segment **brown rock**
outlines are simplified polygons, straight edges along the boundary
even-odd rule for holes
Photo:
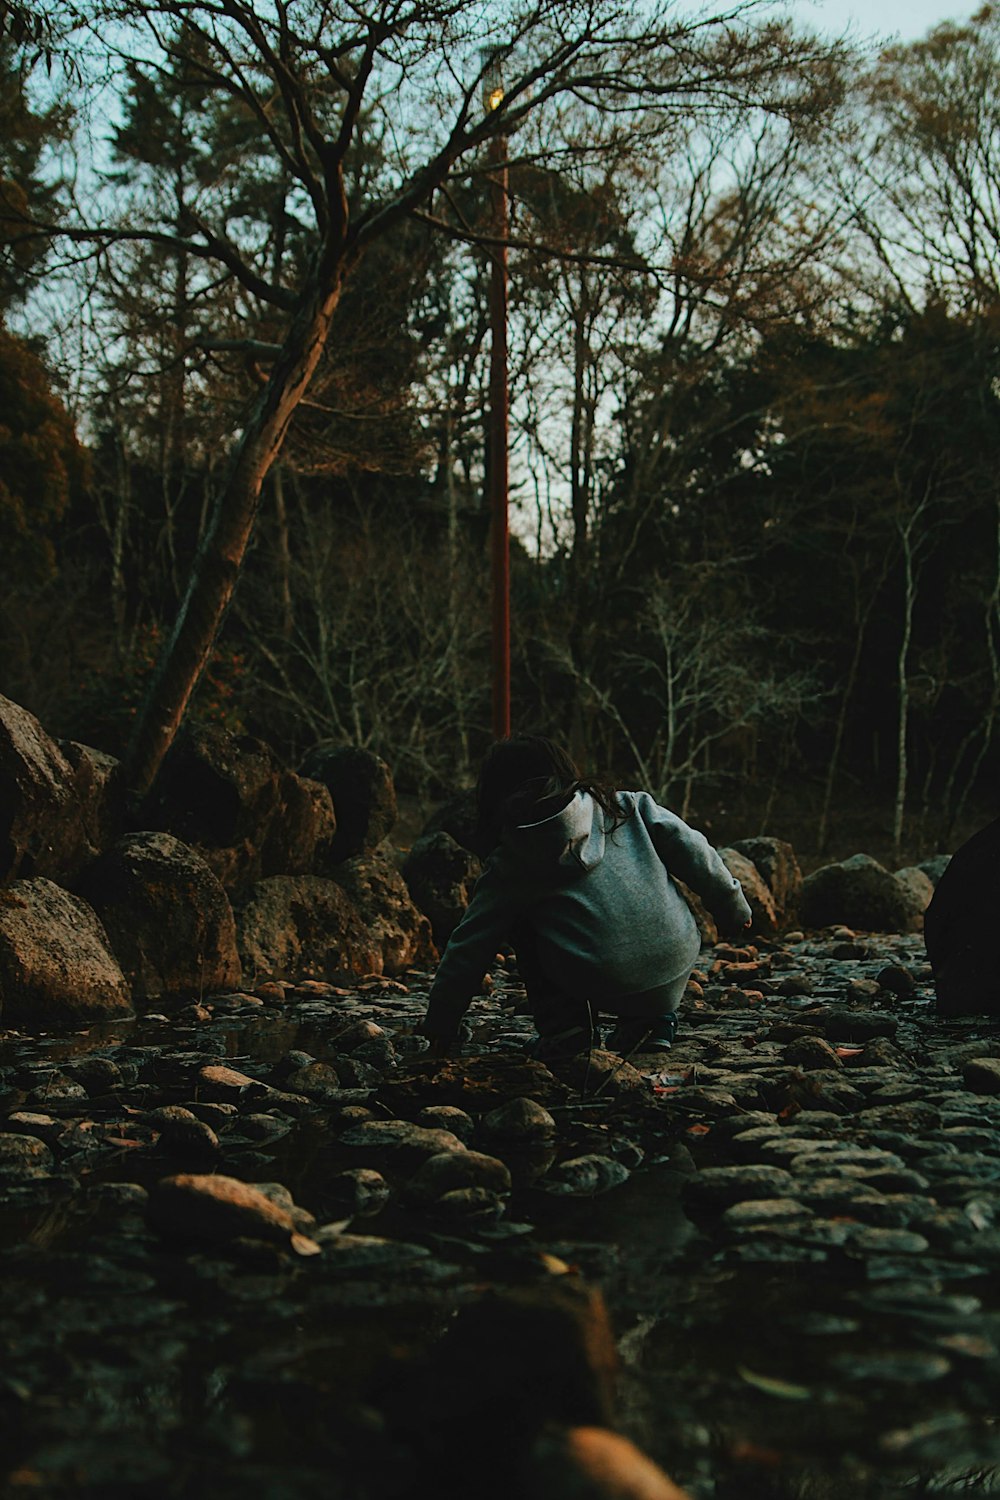
[[[348,1128],[341,1137],[341,1143],[357,1150],[370,1151],[409,1166],[420,1164],[440,1153],[454,1152],[468,1154],[463,1142],[449,1131],[424,1127],[402,1120],[369,1120]]]
[[[261,878],[279,874],[304,874],[326,864],[337,826],[329,791],[283,767],[271,747],[257,737],[236,735],[220,726],[206,725],[184,731],[167,757],[146,812],[152,825],[180,837],[199,852],[226,888],[242,893]]]
[[[17,880],[0,898],[0,1010],[5,1025],[36,1031],[54,1025],[73,1026],[132,1014],[129,985],[110,947],[106,933],[95,911],[84,901],[46,879]]]
[[[12,701],[0,695],[0,806],[3,810],[0,832],[0,883],[16,878],[47,877],[65,881],[72,878],[100,851],[98,841],[109,805],[113,766],[111,759],[75,746],[68,756],[46,732],[36,717]]]
[[[434,1203],[448,1193],[469,1188],[482,1188],[496,1194],[508,1194],[511,1189],[511,1177],[508,1167],[498,1158],[473,1151],[453,1149],[428,1157],[406,1184],[406,1194],[416,1202]]]
[[[434,946],[429,919],[414,905],[403,877],[391,862],[381,853],[371,852],[343,861],[332,869],[332,877],[341,885],[359,913],[368,932],[380,949],[382,971],[389,974],[397,973],[408,967],[425,967],[436,962],[438,955]]]
[[[784,1050],[784,1061],[790,1065],[797,1066],[807,1071],[831,1068],[843,1068],[843,1062],[831,1044],[822,1038],[814,1036],[802,1036],[790,1043]]]
[[[257,1239],[287,1247],[302,1255],[319,1254],[319,1246],[297,1232],[294,1215],[273,1201],[259,1190],[236,1179],[220,1175],[177,1174],[160,1180],[150,1192],[147,1213],[152,1226],[167,1235],[219,1243],[243,1239]]]
[[[112,946],[137,1000],[148,1001],[197,996],[238,986],[242,976],[232,909],[224,889],[199,854],[168,833],[145,832],[127,835],[87,872],[80,889],[101,916]]]
[[[801,922],[812,927],[832,926],[839,923],[864,931],[906,932],[913,929],[912,908],[906,893],[893,874],[868,855],[858,854],[842,862],[821,867],[804,879],[800,910]]]
[[[1000,1058],[988,1057],[980,1057],[965,1062],[962,1070],[966,1086],[974,1092],[982,1094],[1000,1094]]]
[[[773,900],[779,928],[785,928],[795,920],[802,891],[802,874],[792,845],[780,839],[762,836],[734,842],[732,847],[751,861],[768,886]]]
[[[894,877],[903,892],[908,910],[908,931],[921,931],[923,923],[923,916],[934,894],[934,883],[928,874],[918,867],[907,867],[894,872]]]
[[[731,874],[740,882],[745,897],[751,909],[753,921],[753,931],[757,936],[770,937],[777,933],[778,921],[774,898],[767,883],[751,859],[735,848],[724,848],[719,850],[720,856]]]
[[[382,959],[381,944],[372,936],[358,911],[339,883],[319,876],[273,876],[259,882],[236,912],[237,942],[245,972],[254,984],[262,979],[345,976],[381,972]]]
[[[414,904],[430,919],[434,941],[440,949],[445,944],[467,908],[481,869],[480,860],[443,829],[416,839],[402,866],[402,872]]]
[[[475,1115],[485,1113],[511,1098],[525,1095],[547,1106],[565,1101],[571,1090],[539,1062],[521,1057],[492,1054],[483,1056],[436,1060],[421,1059],[400,1068],[394,1076],[383,1083],[378,1092],[378,1100],[394,1113],[409,1115],[428,1105],[452,1104]]]
[[[330,791],[337,822],[336,834],[327,853],[331,866],[374,849],[391,831],[396,822],[397,810],[395,790],[389,766],[374,753],[356,746],[323,744],[314,748],[306,758],[300,770],[303,776],[320,782]]]
[[[49,1175],[53,1171],[54,1163],[52,1153],[43,1140],[30,1133],[0,1133],[0,1182],[11,1183]]]
[[[508,1141],[527,1142],[550,1139],[556,1133],[556,1122],[550,1113],[534,1099],[519,1097],[511,1100],[491,1111],[482,1119],[480,1127],[484,1136]]]

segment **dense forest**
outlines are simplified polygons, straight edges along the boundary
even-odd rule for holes
[[[188,715],[268,738],[292,763],[320,739],[361,743],[387,758],[402,789],[427,802],[470,780],[490,733],[487,385],[491,141],[503,140],[508,160],[514,725],[563,734],[583,761],[651,791],[705,826],[738,807],[744,833],[783,831],[774,818],[796,801],[817,852],[832,841],[845,808],[880,806],[886,840],[947,840],[996,797],[1000,670],[1000,16],[991,9],[874,56],[765,18],[748,3],[711,22],[633,6],[295,3],[122,4],[0,8],[0,691],[36,712],[49,730],[124,755],[184,606],[221,565],[209,556],[242,483],[244,539],[226,555],[226,590]],[[482,116],[483,45],[503,66],[504,100]]]

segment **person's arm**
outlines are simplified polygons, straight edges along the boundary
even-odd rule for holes
[[[655,849],[669,873],[685,883],[703,900],[722,931],[729,936],[738,933],[750,927],[752,914],[739,882],[729,871],[720,856],[704,836],[654,800],[648,793],[639,793],[636,799],[636,809],[648,830]]]
[[[506,883],[494,865],[488,865],[477,882],[470,904],[448,941],[429,995],[427,1012],[419,1028],[421,1034],[429,1037],[439,1051],[455,1040],[460,1023],[508,931],[519,904],[512,896]]]

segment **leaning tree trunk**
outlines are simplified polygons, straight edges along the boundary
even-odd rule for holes
[[[126,757],[126,776],[130,792],[137,801],[149,791],[181,723],[190,700],[207,663],[235,588],[256,518],[263,481],[282,448],[291,417],[307,389],[326,344],[347,266],[342,253],[324,273],[316,272],[313,287],[303,297],[267,381],[237,445],[228,479],[219,497],[212,521],[196,555],[189,584],[173,629],[158,662]]]

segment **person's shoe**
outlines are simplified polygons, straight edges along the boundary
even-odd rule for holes
[[[678,1018],[676,1013],[667,1013],[659,1017],[621,1020],[614,1028],[607,1039],[607,1049],[625,1058],[637,1053],[664,1052],[671,1050],[677,1029]]]
[[[593,1028],[582,1026],[574,1026],[563,1031],[540,1037],[530,1050],[530,1056],[542,1062],[564,1060],[590,1050],[593,1044]]]

